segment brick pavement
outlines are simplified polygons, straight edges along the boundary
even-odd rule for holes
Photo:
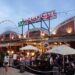
[[[36,75],[25,71],[24,73],[20,73],[19,70],[9,67],[7,74],[4,69],[5,68],[0,68],[0,75]]]

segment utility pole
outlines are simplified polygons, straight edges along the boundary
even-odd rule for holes
[[[23,21],[20,21],[18,24],[19,27],[22,27],[22,31],[21,35],[23,39],[23,26],[25,25]]]

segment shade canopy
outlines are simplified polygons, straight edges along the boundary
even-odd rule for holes
[[[33,51],[31,50],[35,51],[38,51],[39,49],[38,48],[31,45],[27,45],[27,46],[20,48],[20,50],[28,50]]]
[[[47,51],[46,53],[52,53],[64,55],[74,55],[75,53],[75,49],[72,48],[66,45],[59,45],[61,46],[57,46]]]

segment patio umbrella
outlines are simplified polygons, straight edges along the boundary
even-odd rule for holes
[[[20,50],[24,50],[33,51],[31,50],[35,51],[38,51],[39,49],[38,48],[31,45],[27,45],[27,46],[20,48]]]
[[[56,46],[53,48],[47,51],[46,53],[53,53],[63,55],[71,55],[75,54],[75,49],[72,48],[66,45],[59,45],[61,46]]]
[[[64,56],[67,55],[75,55],[75,49],[72,48],[66,45],[59,45],[61,46],[57,46],[47,51],[46,53],[53,53],[63,55],[63,69],[64,67]]]

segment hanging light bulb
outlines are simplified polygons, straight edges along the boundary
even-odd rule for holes
[[[27,56],[29,56],[29,54],[31,53],[27,52]]]
[[[11,54],[15,53],[13,52],[15,51],[11,51]]]
[[[31,56],[34,56],[36,54],[33,52],[32,51]]]

